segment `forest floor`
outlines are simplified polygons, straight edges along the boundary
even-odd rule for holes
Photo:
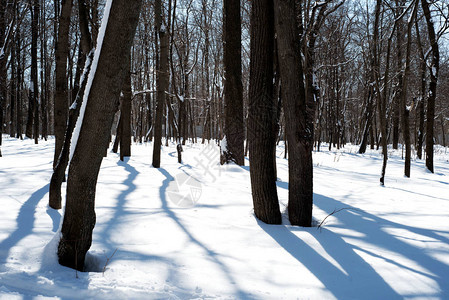
[[[35,145],[32,140],[20,141],[4,136],[0,166],[0,299],[262,299],[449,299],[449,149],[436,148],[435,175],[427,172],[423,161],[413,159],[410,179],[404,177],[401,151],[390,150],[385,187],[380,187],[379,181],[382,159],[380,151],[370,150],[364,155],[357,154],[357,147],[349,145],[342,149],[329,151],[324,147],[314,154],[314,228],[291,227],[285,212],[288,194],[288,163],[283,157],[283,146],[277,148],[278,190],[284,225],[266,225],[255,218],[252,207],[249,167],[218,166],[219,148],[213,145],[191,144],[184,146],[183,163],[178,165],[175,144],[163,148],[161,169],[151,167],[152,144],[132,145],[132,157],[121,163],[117,154],[111,153],[104,159],[98,179],[96,198],[96,226],[93,233],[93,242],[87,261],[90,272],[76,272],[57,263],[56,249],[63,212],[48,207],[48,191],[52,168],[54,139]]]

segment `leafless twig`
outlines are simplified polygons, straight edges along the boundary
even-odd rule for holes
[[[321,228],[324,224],[324,223],[328,217],[329,217],[341,211],[346,210],[354,210],[359,211],[359,210],[354,208],[348,207],[344,207],[339,209],[334,209],[332,213],[328,214],[319,224],[317,227],[317,229],[321,229]]]
[[[106,270],[107,266],[112,259],[112,258],[115,254],[117,252],[117,248],[116,248],[113,253],[110,257],[106,257],[107,259],[105,264],[103,268],[103,277]]]

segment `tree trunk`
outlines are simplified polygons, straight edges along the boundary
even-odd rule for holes
[[[54,209],[61,209],[61,186],[65,177],[65,173],[69,160],[70,145],[73,133],[81,108],[84,96],[85,89],[87,84],[88,74],[90,70],[93,57],[93,51],[86,62],[84,77],[78,94],[73,105],[70,107],[67,126],[63,146],[61,150],[50,181],[49,194],[49,206]]]
[[[70,145],[73,133],[81,108],[87,83],[89,73],[93,59],[92,42],[88,28],[87,30],[81,30],[81,41],[82,53],[88,53],[88,58],[82,60],[85,62],[84,71],[80,84],[80,88],[74,101],[74,104],[70,107],[67,124],[64,137],[63,145],[60,152],[50,181],[49,194],[49,206],[55,209],[61,209],[61,185],[65,178],[65,173],[69,160]],[[84,0],[79,0],[79,11],[80,27],[82,28],[87,25],[87,16],[86,11],[81,7],[86,4]]]
[[[17,133],[16,137],[22,139],[23,139],[23,127],[22,104],[22,77],[23,79],[22,70],[22,56],[20,51],[21,47],[21,44],[20,31],[18,27],[16,34],[16,46],[17,70],[17,76],[16,80],[17,94],[16,99],[17,97]]]
[[[128,71],[122,88],[123,96],[121,99],[120,108],[120,122],[121,126],[120,133],[120,160],[124,161],[124,157],[128,157],[131,156],[131,99],[132,95],[131,86],[131,63],[130,61]]]
[[[3,51],[0,54],[0,157],[2,157],[1,148],[2,143],[3,123],[3,115],[4,107],[6,100],[6,87],[7,72],[6,67],[7,59],[5,51],[5,47],[4,43],[5,39],[6,23],[5,15],[7,2],[6,0],[0,0],[0,47]]]
[[[387,126],[386,121],[387,107],[387,86],[389,82],[389,71],[391,47],[393,32],[388,40],[386,64],[384,79],[383,94],[381,94],[380,82],[381,78],[380,73],[380,60],[378,54],[377,48],[379,37],[379,24],[382,6],[382,0],[377,0],[375,11],[375,19],[372,49],[371,67],[373,73],[372,75],[375,80],[376,84],[377,106],[378,108],[381,137],[383,160],[381,172],[380,183],[383,186],[385,182],[386,167],[388,158],[387,139]],[[393,31],[396,29],[393,26]]]
[[[374,91],[372,85],[368,83],[367,84],[368,92],[366,105],[365,107],[364,126],[363,130],[361,143],[358,152],[360,154],[364,154],[366,151],[369,135],[371,125],[372,127],[373,107]],[[372,77],[370,74],[369,78],[372,79]]]
[[[420,97],[418,102],[417,113],[417,117],[419,120],[417,140],[417,155],[419,159],[422,159],[423,146],[424,138],[424,131],[425,111],[424,107],[426,88],[426,61],[421,39],[418,23],[418,20],[415,21],[415,26],[417,38],[418,51],[420,58],[420,70],[421,88]]]
[[[224,133],[226,140],[226,149],[222,149],[222,157],[221,161],[225,163],[233,162],[239,165],[244,165],[244,134],[243,111],[243,95],[242,74],[241,51],[241,32],[240,9],[240,0],[224,0],[224,8],[223,17],[224,27],[223,31],[224,41],[223,49],[224,53],[224,64],[225,74],[224,91],[225,113],[225,122]]]
[[[69,53],[69,41],[70,19],[72,7],[72,0],[62,0],[60,13],[59,14],[59,24],[55,49],[55,83],[54,106],[54,122],[55,144],[55,149],[53,165],[54,167],[56,164],[64,142],[64,136],[67,124],[68,108],[68,97],[67,74],[67,61]]]
[[[442,112],[440,115],[440,123],[442,135],[442,146],[445,147],[446,147],[446,135],[445,133],[444,120]]]
[[[411,33],[414,20],[416,16],[418,8],[418,2],[419,1],[415,0],[415,5],[411,17],[408,22],[407,27],[407,43],[406,52],[405,63],[400,90],[401,92],[401,99],[402,121],[402,128],[405,146],[406,150],[405,155],[405,161],[404,174],[406,177],[410,177],[411,167],[411,149],[410,126],[409,114],[410,112],[409,107],[407,107],[407,95],[408,77],[410,70],[411,43],[412,37]]]
[[[274,17],[272,0],[260,0],[252,3],[251,16],[250,69],[249,106],[249,126],[248,130],[250,165],[250,174],[254,211],[257,218],[268,224],[282,224],[278,200],[273,159],[273,151],[275,143],[275,137],[272,129],[272,125],[275,118],[275,103],[273,97],[273,64],[274,42]]]
[[[92,231],[94,227],[96,218],[94,209],[96,185],[99,171],[103,156],[108,146],[114,114],[116,110],[123,81],[126,75],[131,47],[136,27],[138,22],[141,0],[114,0],[106,4],[102,27],[106,28],[103,40],[98,43],[93,65],[97,65],[96,70],[92,70],[89,75],[93,76],[90,89],[86,91],[87,97],[83,105],[85,109],[83,118],[79,120],[80,131],[70,164],[67,186],[67,201],[58,249],[58,255],[60,264],[83,271],[85,255],[92,243]]]
[[[16,97],[17,93],[16,76],[16,52],[14,48],[11,52],[10,64],[11,66],[11,81],[10,102],[10,129],[9,127],[10,133],[10,137],[14,137],[16,132],[17,124],[16,114],[15,110],[17,102]],[[15,41],[13,39],[12,44],[15,44]],[[15,11],[15,6],[14,9]],[[1,136],[1,131],[0,134]]]
[[[30,87],[28,95],[28,105],[27,118],[25,134],[26,137],[31,139],[33,136],[33,128],[34,110],[34,106],[35,102],[33,100],[33,92]],[[35,85],[30,85],[33,86]]]
[[[47,21],[45,11],[46,13],[46,4],[43,0],[41,7],[41,15],[40,28],[41,32],[40,41],[41,49],[40,51],[41,55],[40,66],[41,94],[40,100],[41,104],[40,106],[41,112],[41,128],[42,138],[47,141],[48,133],[48,101],[49,71],[49,67],[47,51],[48,50],[47,43],[47,32],[45,28]]]
[[[168,89],[169,74],[169,66],[168,62],[169,52],[169,35],[167,32],[167,26],[163,26],[162,4],[162,0],[156,0],[155,4],[156,32],[159,36],[160,42],[157,53],[159,54],[158,60],[156,66],[156,79],[157,91],[156,95],[157,99],[156,108],[156,114],[154,130],[154,136],[153,159],[152,165],[156,168],[160,168],[162,139],[162,127],[164,120],[163,111],[166,104],[166,93]]]
[[[310,227],[312,223],[313,193],[313,172],[312,157],[315,113],[314,104],[319,94],[312,77],[314,37],[312,35],[306,47],[305,62],[304,69],[301,58],[300,38],[297,14],[298,8],[295,0],[275,0],[275,12],[277,40],[282,88],[282,99],[286,121],[286,129],[288,145],[289,183],[289,196],[288,209],[290,224]]]
[[[121,122],[121,116],[120,114],[116,128],[116,135],[113,146],[112,151],[113,153],[117,153],[120,144],[121,132],[122,127]]]
[[[427,100],[427,112],[426,135],[426,166],[429,171],[433,173],[434,171],[434,161],[433,163],[434,151],[433,149],[434,145],[434,130],[435,108],[435,103],[437,87],[438,76],[439,70],[439,49],[438,42],[436,38],[435,30],[429,7],[427,0],[421,0],[423,10],[427,25],[429,39],[432,51],[431,50],[432,55],[430,67],[430,75],[429,92]]]
[[[39,16],[39,10],[40,12],[39,4],[39,0],[33,0],[32,15],[32,26],[31,31],[32,31],[31,54],[31,84],[30,82],[31,94],[30,96],[33,103],[34,114],[33,112],[33,135],[35,144],[38,144],[39,132],[39,84],[38,79],[37,60],[37,56]]]

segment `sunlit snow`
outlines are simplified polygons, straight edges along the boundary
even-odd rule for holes
[[[370,150],[364,155],[357,154],[358,147],[349,145],[342,149],[329,151],[323,145],[322,152],[314,152],[314,218],[317,225],[335,210],[343,209],[327,218],[321,228],[291,227],[285,214],[288,194],[288,161],[284,159],[283,147],[277,147],[278,188],[284,225],[267,225],[257,220],[253,214],[248,162],[244,168],[234,165],[219,166],[219,147],[211,144],[185,144],[182,164],[177,164],[176,143],[162,148],[161,169],[151,168],[152,144],[133,144],[132,157],[122,162],[117,154],[109,153],[103,161],[97,185],[96,204],[97,223],[93,233],[93,243],[87,258],[88,267],[92,272],[78,272],[58,265],[56,251],[62,212],[48,208],[48,192],[54,149],[54,138],[36,144],[30,138],[22,141],[3,135],[3,156],[0,160],[0,299],[223,299],[449,299],[449,170],[447,149],[436,147],[435,160],[435,175],[427,172],[423,161],[412,159],[411,179],[404,178],[401,152],[390,149],[385,186],[378,185],[382,159],[381,151]]]

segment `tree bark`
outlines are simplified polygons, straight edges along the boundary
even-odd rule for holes
[[[81,106],[83,101],[84,93],[93,57],[93,51],[86,62],[84,78],[82,80],[80,89],[74,103],[71,107],[69,111],[68,121],[66,131],[64,138],[64,142],[62,147],[50,181],[49,194],[49,206],[54,209],[62,209],[61,200],[61,186],[65,177],[65,173],[69,160],[70,145],[73,133],[80,111]]]
[[[409,116],[410,110],[407,106],[407,93],[408,79],[410,71],[411,42],[412,38],[411,34],[413,23],[417,13],[418,7],[418,0],[415,0],[415,4],[412,13],[411,17],[408,22],[407,27],[407,43],[405,60],[401,86],[400,88],[401,94],[401,100],[402,122],[402,129],[406,151],[405,152],[405,159],[404,174],[406,177],[410,177],[411,167],[411,147],[410,128],[410,124]]]
[[[158,56],[156,66],[156,82],[157,88],[156,99],[156,113],[154,129],[153,159],[152,163],[153,167],[158,168],[160,167],[162,139],[162,127],[164,120],[163,114],[166,103],[166,93],[168,89],[169,74],[169,66],[168,62],[169,52],[169,36],[167,32],[167,26],[163,24],[162,5],[162,0],[155,0],[155,11],[156,33],[159,37],[160,45],[157,45],[158,51],[157,50]]]
[[[416,38],[417,39],[418,51],[420,58],[420,72],[421,86],[420,97],[418,101],[417,108],[417,117],[419,121],[418,129],[417,142],[417,155],[419,159],[422,159],[423,146],[424,140],[424,131],[425,111],[424,107],[426,88],[426,61],[421,39],[420,32],[418,24],[418,20],[415,20]]]
[[[67,201],[58,249],[58,255],[60,264],[83,271],[85,256],[92,243],[92,231],[94,227],[96,218],[94,209],[96,185],[99,171],[103,156],[108,147],[114,114],[116,110],[123,81],[126,75],[131,47],[139,16],[141,0],[115,0],[106,4],[104,19],[105,33],[102,43],[97,45],[98,49],[95,56],[93,65],[98,61],[96,69],[90,72],[92,83],[85,104],[85,110],[78,139],[70,165],[67,186]]]
[[[224,133],[226,140],[226,149],[222,149],[222,157],[221,162],[226,163],[233,162],[239,165],[244,165],[244,134],[243,111],[243,95],[242,74],[241,51],[241,32],[240,9],[240,0],[224,0],[224,10],[223,14],[224,30],[223,29],[224,43],[223,47],[224,55],[224,64],[225,74],[224,91],[225,113],[225,122]]]
[[[16,84],[17,92],[16,96],[17,100],[17,133],[16,137],[21,139],[22,141],[23,137],[22,135],[23,127],[22,104],[22,80],[23,76],[22,67],[22,56],[20,51],[21,47],[20,29],[17,29],[16,36],[15,41],[16,39],[16,47],[15,52],[16,50],[17,68],[17,73]]]
[[[53,165],[55,167],[64,142],[64,136],[67,124],[68,112],[68,97],[67,74],[67,61],[69,53],[69,41],[70,19],[72,7],[72,0],[62,0],[59,16],[59,23],[55,48],[55,83],[54,106],[54,122],[55,144],[55,149]]]
[[[312,223],[313,193],[313,172],[312,157],[314,130],[315,103],[319,96],[319,92],[313,81],[314,48],[316,27],[312,28],[308,39],[308,43],[305,47],[305,63],[303,67],[301,56],[300,39],[298,19],[296,14],[299,8],[295,0],[275,0],[275,18],[282,89],[282,99],[286,121],[286,129],[288,145],[289,183],[289,196],[288,209],[290,224],[310,227]]]
[[[124,161],[124,157],[128,157],[131,156],[131,99],[132,95],[131,86],[131,61],[129,67],[123,86],[122,90],[123,96],[120,103],[120,123],[121,127],[120,132],[120,160]]]
[[[85,29],[81,31],[81,49],[82,47],[81,56],[86,52],[87,59],[82,59],[85,63],[82,79],[80,83],[80,87],[74,101],[74,103],[69,110],[68,120],[65,132],[63,144],[56,163],[54,169],[50,182],[49,193],[49,206],[55,209],[61,209],[61,185],[65,178],[65,173],[69,160],[70,145],[73,133],[80,111],[84,96],[85,88],[87,84],[88,77],[91,65],[93,59],[92,42],[89,30],[83,27],[87,26],[87,15],[85,9],[81,6],[85,5],[85,0],[79,0],[78,4],[79,6],[79,11],[80,27]]]
[[[433,151],[434,143],[434,130],[435,108],[435,103],[439,69],[439,48],[434,26],[430,11],[428,0],[421,0],[423,10],[427,25],[429,39],[431,47],[431,51],[432,55],[430,67],[430,74],[429,93],[427,99],[427,112],[426,135],[426,166],[429,171],[433,173],[434,171],[434,149]]]
[[[4,43],[5,41],[6,21],[5,16],[7,1],[5,0],[0,0],[0,49],[4,50],[0,52],[0,57],[0,157],[2,157],[1,147],[2,143],[3,123],[3,117],[4,107],[6,100],[6,86],[7,72],[6,67],[7,59],[5,45]]]
[[[33,0],[32,13],[32,26],[31,31],[32,31],[31,54],[31,84],[30,82],[31,95],[30,96],[33,103],[33,135],[35,144],[38,144],[39,132],[39,84],[38,79],[37,60],[37,56],[39,16],[39,10],[40,12],[39,4],[39,0]]]
[[[273,64],[274,42],[274,16],[272,0],[261,0],[252,2],[251,17],[250,70],[249,105],[249,126],[248,130],[250,165],[250,173],[252,194],[255,216],[267,224],[282,224],[278,200],[273,158],[273,153],[275,142],[272,125],[276,117],[275,110],[276,104],[273,98]]]

